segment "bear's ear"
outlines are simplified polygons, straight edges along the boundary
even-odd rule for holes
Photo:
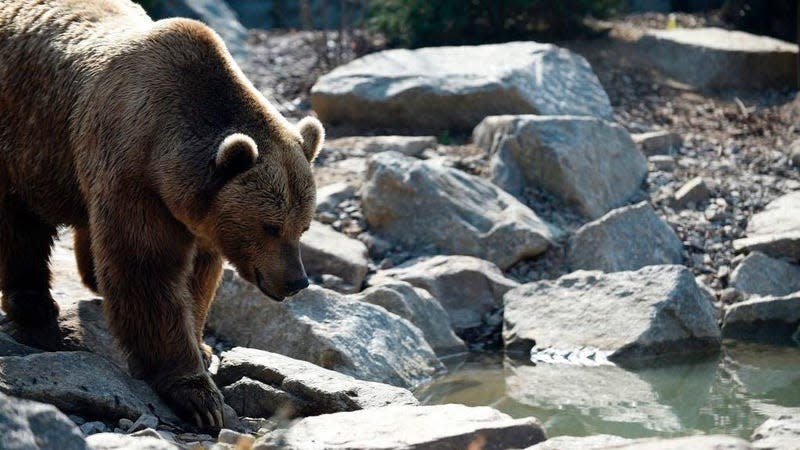
[[[325,132],[321,123],[316,118],[308,116],[302,119],[297,126],[303,140],[302,145],[304,153],[309,163],[313,162],[323,145]]]
[[[216,169],[229,176],[232,176],[245,171],[253,166],[258,155],[258,149],[254,140],[250,137],[244,134],[238,133],[234,133],[227,136],[219,145],[214,161]]]

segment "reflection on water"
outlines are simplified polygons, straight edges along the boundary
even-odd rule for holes
[[[417,390],[416,395],[424,404],[460,403],[473,406],[490,405],[515,417],[535,416],[541,420],[550,436],[569,435],[613,434],[626,437],[671,436],[693,434],[700,432],[727,434],[747,438],[767,417],[785,414],[800,414],[800,349],[733,343],[725,348],[721,356],[714,359],[690,364],[631,371],[612,366],[534,365],[508,359],[498,355],[472,354],[464,360],[448,362],[450,373]]]

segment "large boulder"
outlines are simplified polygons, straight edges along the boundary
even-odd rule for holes
[[[338,276],[350,285],[356,290],[360,289],[368,271],[369,261],[367,247],[361,242],[335,230],[331,227],[313,220],[310,228],[301,238],[300,242],[303,265],[310,276],[318,277],[327,274]]]
[[[722,326],[722,333],[724,337],[747,341],[751,341],[778,344],[800,345],[800,336],[798,332],[800,325],[800,292],[794,294],[782,297],[758,297],[732,305],[727,309]]]
[[[684,449],[701,450],[751,450],[752,448],[748,442],[736,437],[721,435],[700,435],[665,439],[654,438],[652,439],[641,439],[622,444],[609,447],[610,448],[621,450],[680,450]]]
[[[491,155],[491,179],[496,184],[514,195],[522,195],[527,186],[546,190],[565,203],[573,205],[587,217],[596,218],[613,208],[623,205],[641,186],[647,174],[647,159],[637,148],[626,130],[619,125],[596,118],[569,116],[504,115],[487,117],[473,131],[473,140]]]
[[[567,252],[567,261],[571,270],[598,270],[606,272],[613,272],[629,270],[636,270],[649,265],[679,264],[683,262],[683,245],[673,229],[659,217],[648,203],[644,202],[638,204],[617,209],[592,222],[583,225],[570,239]]]
[[[545,251],[559,232],[539,218],[534,212],[507,193],[483,179],[452,168],[410,158],[395,152],[378,153],[370,159],[366,181],[361,192],[364,217],[373,231],[413,248],[433,246],[445,253],[470,255],[491,261],[504,270],[521,259],[533,257]]]
[[[379,285],[394,280],[404,281],[426,290],[437,299],[448,314],[450,324],[457,333],[484,325],[488,317],[503,306],[503,294],[518,286],[517,282],[504,276],[502,272],[495,264],[475,257],[459,255],[439,255],[433,257],[410,261],[395,268],[379,271],[368,280],[371,285]]]
[[[797,45],[767,37],[717,28],[699,28],[695,29],[649,30],[636,43],[637,52],[650,64],[677,81],[699,88],[723,89],[728,88],[748,89],[785,88],[795,87],[797,80],[796,60],[798,52]]]
[[[613,435],[599,434],[588,436],[579,437],[571,436],[560,436],[549,439],[543,442],[527,448],[526,450],[588,450],[603,449],[628,442],[631,440]]]
[[[759,252],[754,252],[749,255],[736,267],[731,276],[730,284],[741,292],[762,296],[783,296],[800,291],[800,265],[792,264],[785,260],[772,258]]]
[[[84,352],[55,352],[34,354],[21,357],[0,357],[0,392],[15,396],[52,404],[65,413],[88,417],[100,417],[116,420],[123,418],[135,420],[143,414],[154,414],[163,422],[174,424],[180,423],[177,418],[144,381],[134,380],[115,365],[100,356]]]
[[[16,398],[7,396],[0,392],[0,448],[8,450],[53,449],[57,448],[63,450],[85,450],[89,449],[79,428],[65,415],[54,406]]]
[[[264,296],[256,287],[242,279],[232,270],[226,269],[208,318],[208,326],[212,331],[232,344],[260,349],[307,361],[322,367],[344,373],[360,379],[407,387],[414,386],[427,380],[443,367],[420,330],[408,321],[377,306],[316,286],[311,286],[281,304]]]
[[[410,284],[402,281],[388,281],[390,282],[371,287],[354,297],[365,302],[380,306],[393,313],[410,321],[422,331],[427,341],[439,356],[443,356],[462,353],[467,350],[466,346],[449,325],[449,318],[439,301],[424,289],[416,288]]]
[[[358,380],[353,377],[319,367],[307,362],[260,350],[238,347],[222,354],[221,362],[215,380],[225,394],[226,402],[232,405],[240,415],[262,417],[278,412],[291,412],[291,416],[307,416],[385,406],[395,404],[417,405],[417,401],[411,393],[404,389],[379,383]],[[277,398],[279,402],[262,402],[261,400],[273,400]]]
[[[800,191],[795,191],[778,198],[767,205],[764,211],[754,215],[749,221],[747,229],[747,237],[734,241],[734,249],[739,250],[759,251],[767,255],[778,258],[786,258],[796,261],[800,261]]]
[[[489,407],[470,407],[462,405],[450,404],[433,406],[392,406],[359,411],[332,414],[306,418],[287,429],[273,432],[256,441],[253,450],[325,448],[329,449],[374,450],[380,449],[439,450],[476,448],[495,449],[523,448],[545,440],[546,436],[539,422],[535,418],[514,419]]]
[[[716,321],[716,313],[709,294],[698,287],[691,271],[682,266],[649,266],[636,271],[605,273],[594,271],[578,271],[552,281],[542,281],[526,284],[505,294],[505,310],[503,335],[507,349],[514,351],[544,350],[575,351],[588,348],[612,361],[622,365],[639,365],[642,358],[674,359],[717,352],[720,346],[720,331]]]
[[[553,45],[529,42],[490,45],[389,50],[371,54],[339,67],[320,78],[311,91],[311,105],[323,121],[331,123],[356,123],[361,126],[394,129],[408,129],[439,132],[443,129],[469,130],[486,116],[499,114],[586,115],[612,119],[613,114],[608,97],[588,62],[582,57]]]
[[[135,435],[139,433],[128,435],[108,432],[104,433],[99,433],[89,436],[86,440],[92,450],[179,450],[182,448],[175,444],[160,437],[154,437],[158,434],[152,430],[148,430],[152,432],[145,435]]]

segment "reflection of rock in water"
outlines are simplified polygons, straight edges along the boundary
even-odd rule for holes
[[[700,410],[705,403],[716,372],[716,360],[705,363],[632,372],[613,366],[584,367],[569,365],[552,364],[535,366],[506,363],[506,393],[513,400],[541,411],[539,418],[546,421],[546,427],[552,435],[561,434],[559,427],[569,428],[573,432],[579,427],[588,433],[597,430],[607,433],[633,437],[652,435],[653,431],[661,433],[676,433],[696,425]]]
[[[783,415],[800,414],[800,348],[774,347],[737,343],[725,348],[723,358],[720,364],[720,373],[712,388],[712,395],[706,410],[714,413],[709,418],[711,432],[724,430],[732,434],[746,435],[761,424],[768,417],[775,417]],[[739,434],[734,430],[741,430]]]

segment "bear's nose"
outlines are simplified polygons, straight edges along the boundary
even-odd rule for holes
[[[291,296],[304,289],[309,286],[309,281],[307,277],[305,277],[300,279],[292,281],[287,283],[286,287],[287,295]]]

